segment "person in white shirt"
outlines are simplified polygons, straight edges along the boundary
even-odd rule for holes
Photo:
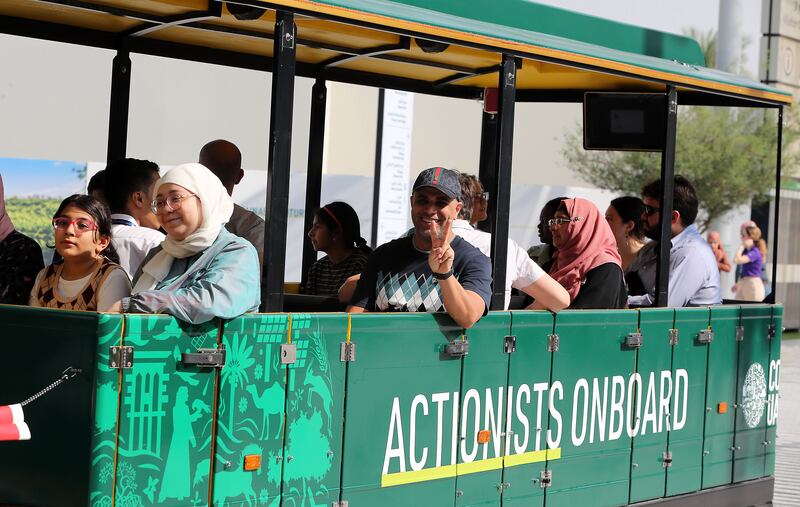
[[[241,153],[236,145],[226,140],[219,139],[205,144],[200,151],[198,162],[213,172],[219,178],[229,195],[232,196],[234,187],[241,181],[244,175],[244,171],[241,167]],[[261,277],[262,302],[266,301],[266,291],[265,280],[263,276],[265,221],[256,214],[234,203],[233,212],[225,227],[230,232],[249,241],[255,247],[258,254]]]
[[[126,158],[110,163],[105,171],[104,193],[112,214],[111,241],[119,256],[119,263],[131,279],[135,276],[142,262],[150,250],[163,242],[165,235],[158,230],[160,225],[156,216],[151,209],[153,188],[159,177],[159,167],[154,162],[130,158]]]
[[[529,256],[526,251],[513,240],[509,238],[507,256],[505,292],[505,308],[509,308],[511,289],[515,288],[531,296],[535,301],[531,308],[557,311],[567,307],[570,303],[569,294],[563,287],[540,268]],[[469,221],[473,211],[472,206],[476,200],[484,191],[479,182],[477,188],[469,175],[459,173],[459,182],[461,183],[462,207],[457,219],[453,221],[452,232],[478,248],[486,257],[491,257],[491,234],[474,228]]]

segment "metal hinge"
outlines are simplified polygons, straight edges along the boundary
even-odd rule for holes
[[[671,346],[674,346],[678,344],[679,334],[679,330],[677,329],[669,329],[668,332],[668,341]]]
[[[643,337],[641,333],[637,332],[633,333],[629,333],[626,337],[625,341],[625,345],[630,348],[641,348],[643,341]]]
[[[663,468],[667,468],[671,467],[672,463],[672,455],[671,451],[665,451],[663,454],[663,460],[662,464]]]
[[[293,22],[290,23],[284,22],[281,23],[281,32],[280,37],[281,47],[290,49],[295,47],[295,26]]]
[[[714,338],[714,332],[710,329],[706,329],[699,331],[697,339],[698,343],[704,344],[708,344],[712,342]]]
[[[559,335],[555,334],[552,334],[548,335],[548,351],[551,352],[557,352],[559,349]]]
[[[109,349],[109,367],[113,369],[128,369],[132,368],[134,356],[134,346],[111,346]]]
[[[743,341],[744,339],[744,326],[736,326],[735,331],[735,337],[736,341]]]
[[[777,333],[777,326],[774,324],[770,324],[768,327],[768,337],[770,340],[776,337]]]
[[[345,341],[340,343],[340,362],[354,362],[356,359],[356,344],[352,342]]]
[[[224,345],[220,349],[212,348],[198,348],[196,353],[182,353],[181,357],[181,361],[184,365],[213,368],[224,368],[226,361],[226,351]]]
[[[452,357],[462,357],[468,355],[469,351],[469,344],[468,340],[464,339],[458,339],[449,343],[445,347],[445,353]]]
[[[504,341],[504,353],[509,354],[516,352],[516,336],[512,335],[508,335],[510,336],[505,336]]]
[[[340,501],[336,501],[331,503],[332,507],[348,507],[348,501],[344,500]]]
[[[280,349],[280,364],[284,365],[293,364],[296,362],[297,356],[297,348],[296,344],[281,344]]]
[[[540,474],[540,488],[544,489],[550,487],[552,480],[552,470],[542,470]]]

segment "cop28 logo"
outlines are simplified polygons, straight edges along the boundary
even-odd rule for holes
[[[752,363],[746,374],[742,391],[742,408],[746,424],[750,428],[756,427],[760,422],[763,414],[767,396],[767,384],[765,374],[762,366],[757,363]]]

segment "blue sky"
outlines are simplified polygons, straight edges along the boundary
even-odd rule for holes
[[[0,158],[0,173],[3,177],[5,197],[17,197],[44,196],[62,198],[75,193],[82,193],[85,189],[85,182],[78,179],[75,170],[85,166],[86,162],[38,160],[7,158]]]

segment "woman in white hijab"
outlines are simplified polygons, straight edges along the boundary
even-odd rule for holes
[[[5,208],[4,190],[2,177],[0,174],[0,304],[26,305],[37,274],[44,266],[41,248],[37,242],[16,230]]]
[[[165,313],[194,324],[205,322],[217,317],[228,319],[257,310],[260,302],[259,267],[256,250],[249,242],[228,232],[224,227],[233,212],[233,202],[218,178],[206,167],[196,162],[177,166],[170,170],[156,183],[152,207],[167,234],[163,243],[149,252],[133,279],[132,297],[122,299],[119,306],[123,312],[138,313]]]

